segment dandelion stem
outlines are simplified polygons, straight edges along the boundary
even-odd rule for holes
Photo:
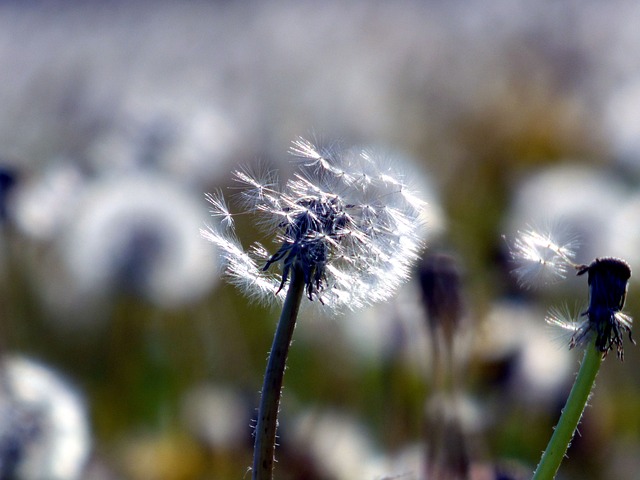
[[[269,357],[262,390],[255,435],[253,466],[253,480],[271,480],[273,475],[274,457],[278,414],[286,362],[305,285],[302,268],[296,264],[293,269],[286,297],[277,327]]]
[[[533,476],[533,480],[545,480],[554,478],[572,439],[587,402],[602,361],[602,352],[598,351],[594,344],[590,344],[586,349],[585,355],[573,386],[554,432]]]

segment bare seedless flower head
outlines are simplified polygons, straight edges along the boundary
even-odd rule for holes
[[[299,267],[304,277],[306,296],[311,300],[317,300],[335,310],[354,309],[388,298],[400,284],[408,278],[410,268],[422,247],[422,229],[421,214],[424,204],[409,187],[405,179],[367,150],[322,151],[303,138],[293,142],[290,152],[296,159],[298,169],[292,178],[280,189],[274,172],[256,174],[245,169],[234,172],[235,179],[243,188],[241,195],[243,210],[239,213],[254,213],[260,218],[259,222],[275,239],[279,248],[271,255],[260,243],[255,243],[245,252],[234,231],[234,217],[220,191],[207,197],[212,206],[212,214],[219,219],[218,224],[202,230],[202,235],[217,246],[226,265],[226,276],[249,295],[262,300],[275,297],[282,298],[293,268]],[[281,273],[274,267],[281,264]]]
[[[551,234],[539,233],[530,229],[520,233],[512,248],[512,256],[521,265],[514,271],[522,285],[534,280],[542,276],[560,278],[564,278],[568,268],[576,269],[578,275],[586,274],[589,288],[589,303],[587,308],[578,319],[574,319],[558,310],[552,310],[546,317],[546,322],[572,332],[569,347],[583,346],[594,341],[596,349],[606,356],[608,352],[615,349],[619,359],[624,360],[623,337],[626,332],[631,342],[635,344],[631,334],[632,318],[623,312],[629,280],[631,276],[630,266],[624,260],[611,257],[597,258],[588,265],[573,263],[574,250],[567,245],[556,242]]]

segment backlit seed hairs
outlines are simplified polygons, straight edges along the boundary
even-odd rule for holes
[[[275,297],[282,298],[292,270],[296,265],[303,271],[306,295],[311,300],[317,300],[334,310],[354,309],[389,298],[398,286],[408,278],[410,268],[422,248],[423,228],[421,213],[425,204],[409,186],[405,178],[395,170],[387,160],[366,149],[322,150],[302,138],[293,142],[290,152],[296,159],[297,172],[279,189],[277,175],[272,171],[255,172],[245,169],[234,172],[234,180],[241,185],[240,202],[243,208],[239,213],[252,213],[258,216],[260,225],[273,236],[279,247],[272,255],[260,243],[255,243],[245,252],[235,233],[234,218],[221,192],[208,195],[212,214],[219,220],[217,224],[201,230],[203,236],[216,245],[226,266],[225,272],[230,281],[251,296],[263,300]],[[275,272],[273,266],[282,263],[282,273]]]

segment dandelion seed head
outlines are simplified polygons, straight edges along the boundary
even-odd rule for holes
[[[245,251],[236,237],[230,211],[217,193],[207,196],[218,223],[201,231],[204,237],[218,246],[229,280],[254,298],[282,297],[293,267],[300,267],[304,276],[306,296],[311,300],[317,300],[335,311],[357,308],[386,299],[408,278],[410,268],[423,246],[422,211],[425,205],[402,177],[385,162],[378,162],[373,152],[364,149],[322,150],[307,140],[300,138],[293,142],[289,152],[295,157],[298,170],[280,189],[273,173],[256,174],[246,169],[235,172],[234,179],[242,186],[241,199],[244,209],[241,213],[252,213],[258,217],[257,224],[274,237],[278,247],[270,256],[265,246],[255,244]]]

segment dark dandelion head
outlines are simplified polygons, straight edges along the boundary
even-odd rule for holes
[[[588,284],[590,288],[590,305],[603,305],[620,310],[624,307],[628,283],[631,276],[631,270],[628,264],[622,259],[608,257],[594,260],[590,265],[581,267],[578,271],[577,275],[582,275],[588,272]]]
[[[7,204],[9,200],[10,193],[15,187],[17,180],[17,174],[12,168],[0,165],[0,222],[5,221],[8,215],[8,208]]]
[[[427,257],[422,261],[419,267],[419,277],[423,300],[428,316],[430,328],[436,332],[440,325],[451,339],[459,326],[463,313],[462,290],[462,273],[456,258],[446,254],[435,254]]]
[[[288,222],[284,222],[279,226],[284,229],[283,241],[279,250],[270,257],[262,269],[266,271],[272,264],[282,260],[283,264],[283,275],[278,291],[282,289],[289,277],[291,268],[298,266],[302,271],[307,294],[311,301],[315,295],[322,303],[319,293],[324,287],[326,265],[332,244],[336,244],[345,233],[349,218],[340,199],[334,196],[320,196],[316,198],[304,198],[297,201],[296,205],[300,209],[293,210]]]
[[[578,275],[588,274],[589,296],[589,307],[582,315],[588,318],[588,326],[585,332],[592,331],[596,334],[595,347],[605,355],[615,348],[618,358],[623,360],[624,354],[622,337],[624,333],[628,333],[630,341],[635,344],[631,334],[631,328],[632,318],[622,312],[625,303],[628,284],[631,274],[631,270],[628,264],[622,259],[608,257],[595,259],[590,265],[585,265],[578,270]]]

